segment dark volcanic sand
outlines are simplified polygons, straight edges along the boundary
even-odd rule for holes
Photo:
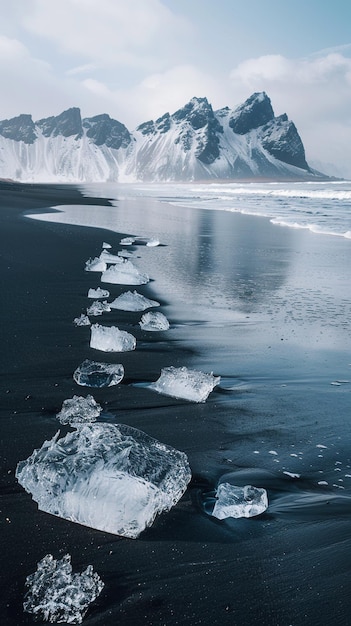
[[[196,213],[164,205],[161,217],[155,204],[121,202],[117,210],[121,234],[158,235],[166,246],[155,249],[137,248],[141,265],[156,281],[137,290],[160,301],[173,326],[168,333],[145,334],[137,327],[140,315],[115,311],[95,319],[100,323],[115,324],[137,335],[137,352],[111,355],[89,349],[89,328],[76,328],[71,321],[88,306],[87,290],[99,286],[99,274],[84,272],[84,261],[99,254],[104,239],[117,251],[121,235],[103,230],[29,220],[23,216],[24,211],[62,204],[99,204],[98,199],[83,199],[74,187],[0,184],[1,318],[1,557],[1,624],[15,626],[33,622],[22,610],[25,578],[47,552],[59,558],[69,551],[76,572],[92,564],[105,583],[104,590],[83,621],[87,626],[132,625],[215,624],[277,626],[351,624],[350,609],[351,528],[349,394],[349,385],[331,386],[329,382],[347,378],[350,356],[347,352],[349,297],[343,270],[334,271],[340,283],[331,284],[333,275],[329,267],[350,259],[348,243],[274,227],[263,219],[202,211]],[[124,363],[127,378],[121,386],[92,391],[96,400],[104,406],[103,420],[130,424],[187,453],[194,479],[180,503],[134,541],[92,530],[43,513],[13,478],[16,465],[58,430],[56,416],[64,399],[89,392],[73,383],[72,372],[85,358]],[[267,488],[270,504],[267,513],[255,519],[220,522],[206,515],[202,504],[224,474],[241,486],[249,483]],[[155,380],[164,365],[187,365],[222,375],[221,387],[202,405],[192,404],[154,394],[138,383]],[[127,287],[103,285],[115,297]],[[156,214],[154,225],[146,221],[147,210]],[[329,486],[318,485],[319,480],[328,480]],[[300,473],[300,479],[282,473]]]

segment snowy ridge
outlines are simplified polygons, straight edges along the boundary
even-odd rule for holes
[[[151,120],[142,124],[131,134],[124,125],[105,114],[81,120],[80,110],[74,107],[60,114],[34,123],[29,114],[0,122],[0,176],[24,182],[158,182],[250,179],[254,178],[303,180],[320,179],[324,177],[308,167],[301,139],[295,126],[285,114],[275,118],[269,97],[263,92],[254,94],[243,104],[233,110],[225,108],[215,112],[206,98],[193,98],[182,108],[171,115],[167,113],[155,121]]]

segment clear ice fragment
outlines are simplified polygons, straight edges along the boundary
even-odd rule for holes
[[[139,285],[148,283],[150,279],[147,274],[141,273],[131,261],[127,260],[119,264],[112,265],[102,273],[101,280],[102,282],[116,284],[122,284]]]
[[[136,345],[136,339],[133,335],[114,326],[104,326],[97,324],[91,325],[91,334],[90,347],[99,350],[107,352],[122,352],[135,350]]]
[[[50,441],[45,441],[40,449],[36,449],[28,459],[19,463],[16,470],[16,476],[19,482],[38,504],[40,510],[89,527],[134,539],[147,527],[152,524],[157,514],[168,510],[175,505],[185,491],[191,476],[189,464],[185,454],[152,438],[146,434],[127,425],[97,423],[84,425],[59,440],[59,432]]]
[[[151,247],[155,247],[160,245],[160,241],[158,239],[154,238],[150,238],[146,243],[146,246]]]
[[[73,323],[77,326],[90,326],[91,323],[88,316],[84,314],[81,314],[81,315],[73,320]]]
[[[123,263],[123,259],[119,256],[111,253],[107,250],[103,250],[101,253],[99,258],[103,261],[110,264],[118,264]]]
[[[122,364],[110,364],[93,361],[85,359],[74,372],[73,377],[76,383],[81,386],[85,386],[94,388],[98,388],[114,386],[120,383],[124,376],[124,368]]]
[[[95,422],[102,410],[102,407],[97,403],[92,395],[88,395],[85,397],[73,395],[73,398],[64,400],[61,411],[56,416],[59,420],[61,424],[75,426],[84,423]]]
[[[218,485],[216,496],[217,500],[212,513],[213,516],[219,519],[224,519],[229,517],[236,518],[248,518],[259,515],[265,511],[268,507],[268,498],[266,490],[262,488],[258,488],[248,485],[241,487],[235,486],[225,482]]]
[[[135,238],[131,236],[127,236],[129,237],[122,238],[120,241],[120,244],[123,245],[131,245],[135,242]]]
[[[161,369],[160,378],[149,386],[153,390],[165,395],[196,402],[205,402],[208,396],[213,389],[220,381],[220,376],[216,377],[212,374],[204,373],[200,371],[189,369],[183,366],[178,368],[172,366]]]
[[[26,585],[29,589],[25,595],[23,606],[24,611],[33,615],[34,619],[52,623],[81,624],[89,606],[99,595],[104,587],[104,583],[90,565],[81,573],[72,573],[71,557],[68,553],[60,560],[55,560],[51,554],[47,554],[37,565],[37,570],[26,578]]]
[[[123,293],[110,303],[111,309],[117,309],[125,311],[143,311],[147,309],[152,307],[161,306],[158,302],[147,298],[141,294],[137,293],[137,291],[132,292],[128,291]]]
[[[148,312],[143,315],[139,323],[141,328],[146,331],[161,331],[168,330],[170,326],[169,322],[163,314],[159,312]]]
[[[102,301],[94,301],[87,309],[87,314],[93,316],[99,316],[103,314],[104,312],[108,312],[112,310],[111,309],[109,303],[106,301],[100,302]]]
[[[107,266],[105,262],[98,257],[93,258],[95,259],[90,259],[86,262],[85,267],[85,271],[98,272],[103,272],[106,270]]]
[[[88,294],[88,298],[92,299],[97,298],[95,299],[103,298],[107,298],[110,296],[110,292],[107,290],[100,287],[95,288],[97,289],[91,288],[89,289]]]
[[[111,244],[107,243],[108,242],[103,242],[102,247],[104,249],[110,249],[112,247]]]

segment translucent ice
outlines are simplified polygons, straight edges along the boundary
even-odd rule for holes
[[[103,242],[102,247],[104,249],[110,249],[112,247],[111,244],[107,243],[108,242]]]
[[[161,331],[168,330],[170,326],[168,321],[166,317],[162,313],[158,312],[148,312],[143,315],[139,323],[142,329],[148,331]]]
[[[94,301],[87,309],[87,314],[93,316],[97,316],[101,315],[105,312],[107,311],[107,312],[111,311],[110,304],[106,301],[100,302],[102,301]]]
[[[213,516],[219,519],[224,519],[228,517],[237,518],[247,518],[259,515],[267,509],[268,505],[268,499],[266,490],[262,488],[258,488],[248,485],[242,487],[234,486],[225,482],[219,485],[217,489],[216,496],[217,500],[212,513]]]
[[[52,623],[81,624],[89,606],[100,594],[104,585],[97,573],[93,572],[93,568],[91,564],[81,573],[72,573],[71,557],[68,553],[60,560],[55,560],[51,554],[47,554],[37,565],[37,570],[26,578],[26,586],[29,588],[25,596],[23,606],[25,612],[34,615],[34,619]]]
[[[97,362],[85,359],[74,372],[73,377],[76,383],[81,386],[86,386],[96,388],[115,386],[120,383],[124,376],[124,369],[122,364],[112,364]]]
[[[97,289],[90,288],[88,292],[88,298],[94,299],[95,298],[107,298],[110,296],[110,292],[107,290],[101,288],[101,287],[95,288]]]
[[[132,292],[128,291],[123,293],[110,303],[110,307],[113,309],[117,309],[127,311],[143,311],[149,308],[159,306],[158,302],[147,298],[141,294],[137,293],[137,291]]]
[[[85,397],[73,395],[73,398],[64,400],[61,411],[56,415],[61,424],[68,424],[72,426],[75,426],[79,424],[96,421],[102,411],[102,407],[96,402],[92,395],[88,395]]]
[[[120,244],[125,245],[131,245],[135,242],[135,238],[130,236],[128,237],[123,238],[120,240]]]
[[[160,245],[160,241],[158,239],[154,238],[150,238],[146,243],[146,246],[151,247],[155,247]]]
[[[60,439],[58,432],[51,440],[47,441],[26,460],[19,463],[16,470],[16,476],[19,482],[38,504],[39,509],[80,524],[115,534],[135,538],[147,527],[151,525],[157,514],[170,509],[183,494],[191,477],[191,473],[186,455],[129,426],[95,422],[81,427]]]
[[[127,260],[122,263],[116,265],[112,265],[102,273],[101,280],[103,282],[117,284],[122,284],[139,285],[148,283],[150,279],[147,275],[142,273],[135,267],[131,261]]]
[[[106,270],[107,266],[105,262],[101,259],[98,257],[93,258],[95,259],[90,259],[86,261],[85,268],[86,271],[99,272],[103,272]]]
[[[81,315],[73,320],[73,323],[77,326],[90,326],[91,323],[88,316],[84,314],[81,314]]]
[[[107,263],[114,264],[118,264],[123,262],[123,260],[120,256],[116,255],[113,254],[106,250],[103,250],[101,253],[99,258],[103,261]]]
[[[171,396],[196,402],[205,402],[209,394],[220,381],[220,377],[216,377],[211,374],[200,372],[202,371],[192,370],[182,366],[178,368],[171,366],[162,369],[160,378],[155,382],[150,385],[150,388],[162,394]]]
[[[97,324],[91,325],[91,334],[90,347],[99,350],[107,352],[122,352],[135,350],[136,345],[136,340],[133,335],[114,326],[104,326]]]

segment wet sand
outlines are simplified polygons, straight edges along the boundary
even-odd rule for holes
[[[347,318],[349,295],[345,289],[342,265],[349,256],[349,242],[342,242],[342,249],[331,239],[278,228],[259,218],[202,211],[192,212],[140,200],[139,206],[123,200],[117,206],[117,232],[30,220],[22,213],[56,204],[99,205],[98,199],[81,198],[78,189],[61,186],[22,186],[6,183],[0,184],[1,316],[1,550],[3,566],[0,577],[2,623],[11,626],[32,623],[32,618],[21,611],[25,578],[47,552],[59,558],[69,551],[76,572],[91,563],[106,584],[102,593],[83,621],[88,625],[224,624],[293,626],[349,623],[351,603],[349,591],[351,507],[347,474],[351,474],[349,421],[350,393],[347,383],[332,387],[331,382],[347,378],[349,364]],[[104,409],[102,420],[129,424],[187,453],[194,476],[188,490],[177,506],[134,541],[89,529],[43,513],[13,478],[16,464],[58,431],[56,416],[64,399],[85,393],[72,380],[72,372],[86,358],[99,360],[99,353],[89,348],[90,329],[74,327],[72,320],[86,309],[88,288],[99,286],[99,274],[84,272],[85,260],[100,253],[102,241],[108,241],[117,252],[121,235],[159,235],[165,245],[156,249],[136,248],[140,266],[155,280],[137,290],[159,301],[173,328],[167,333],[146,334],[137,326],[141,315],[114,311],[96,319],[99,323],[114,324],[137,335],[137,351],[116,356],[103,353],[103,361],[123,362],[127,379],[117,387],[92,392]],[[253,484],[268,489],[270,508],[257,519],[219,522],[204,512],[218,480],[224,475],[237,484]],[[205,404],[192,404],[152,393],[143,384],[158,378],[162,366],[187,365],[223,376],[221,384]],[[127,288],[107,285],[114,297]],[[339,282],[331,285],[333,262]]]

